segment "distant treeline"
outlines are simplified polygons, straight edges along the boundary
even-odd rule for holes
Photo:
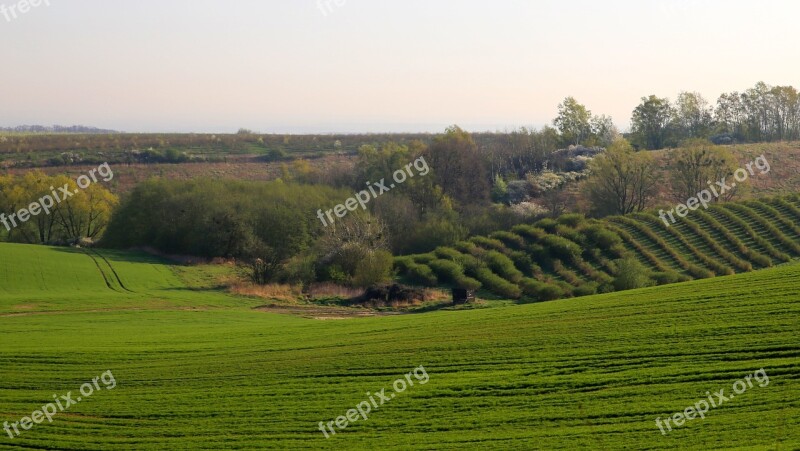
[[[652,95],[642,98],[642,103],[633,110],[631,140],[634,144],[647,149],[659,149],[665,147],[674,147],[686,140],[694,138],[709,139],[716,144],[786,141],[800,139],[800,96],[793,86],[771,86],[759,81],[754,87],[741,92],[724,93],[719,97],[715,106],[711,104],[697,92],[682,92],[675,102]]]
[[[69,126],[65,126],[55,125],[51,126],[33,125],[20,125],[22,126],[8,127],[0,127],[0,132],[23,133],[70,133],[93,134],[100,134],[119,133],[118,131],[93,127],[77,125]]]

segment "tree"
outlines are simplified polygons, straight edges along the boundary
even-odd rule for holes
[[[698,139],[686,141],[682,147],[671,152],[672,170],[671,191],[674,200],[682,203],[708,187],[709,182],[713,183],[731,175],[737,169],[737,162],[731,153],[727,149],[717,146],[706,140]],[[742,186],[738,185],[734,188],[729,190],[721,197],[713,200],[730,200]]]
[[[654,95],[641,98],[641,104],[634,109],[632,119],[632,131],[637,143],[645,147],[646,149],[655,150],[663,148],[667,142],[670,124],[674,115],[674,110],[667,98],[659,98]]]
[[[431,167],[436,183],[440,186],[444,193],[462,206],[472,204],[484,204],[488,202],[490,197],[490,180],[488,168],[478,151],[477,146],[471,135],[457,126],[452,126],[446,130],[445,134],[435,138],[432,144],[425,153],[425,157]]]
[[[708,102],[700,93],[694,92],[681,92],[678,97],[675,107],[675,115],[676,129],[679,139],[706,138],[710,135],[713,120],[712,109]]]
[[[723,93],[717,100],[717,106],[714,114],[718,133],[730,135],[731,139],[742,141],[747,140],[747,114],[745,106],[743,102],[743,95],[737,92],[733,92],[727,94]]]
[[[594,213],[600,215],[627,214],[644,210],[647,206],[650,199],[655,195],[657,186],[656,167],[652,155],[645,152],[635,152],[629,143],[624,138],[614,142],[605,152],[594,159],[590,165],[591,175],[587,183],[589,196],[592,201]]]
[[[610,116],[601,115],[591,117],[591,145],[596,145],[602,147],[609,147],[613,142],[621,137],[620,133],[614,124],[613,120]]]
[[[558,117],[552,122],[560,132],[562,141],[565,145],[572,144],[579,145],[589,138],[592,132],[591,120],[592,118],[591,112],[583,105],[579,103],[572,97],[567,97],[558,107]]]

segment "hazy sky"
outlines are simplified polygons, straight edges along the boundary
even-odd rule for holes
[[[721,92],[747,89],[758,81],[800,87],[799,1],[735,1],[459,0],[337,0],[293,0],[49,0],[50,6],[44,4],[8,20],[0,12],[0,125],[41,124],[82,124],[127,131],[161,131],[234,132],[241,126],[264,132],[318,132],[439,131],[451,123],[473,130],[499,130],[525,125],[540,126],[551,121],[561,100],[571,94],[595,113],[611,114],[617,124],[625,128],[640,97],[651,94],[673,98],[682,90],[699,91],[714,102]],[[8,9],[17,1],[0,0]]]

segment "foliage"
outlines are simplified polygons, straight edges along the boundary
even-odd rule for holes
[[[655,195],[657,184],[656,167],[652,155],[642,152],[635,152],[628,142],[624,140],[618,140],[603,154],[593,160],[590,179],[587,184],[588,195],[592,203],[592,210],[596,215],[625,214],[643,211],[649,204],[650,199]]]
[[[617,291],[627,290],[641,288],[653,285],[650,271],[636,259],[632,257],[614,261],[618,269],[614,282],[614,286]]]
[[[49,176],[40,171],[36,170],[19,177],[11,176],[0,176],[0,212],[9,216],[24,208],[31,212],[31,205],[37,202],[39,213],[23,223],[16,217],[14,221],[6,219],[11,230],[6,230],[6,225],[0,225],[0,229],[6,232],[4,236],[7,241],[35,244],[56,244],[77,243],[84,239],[95,240],[101,238],[119,201],[108,189],[98,183],[93,183],[84,189],[78,187],[76,181],[65,176]],[[63,186],[73,195],[65,199],[61,191]],[[53,195],[54,190],[62,201],[56,201]],[[48,214],[43,206],[51,203]],[[15,221],[18,227],[11,227]],[[49,198],[50,202],[44,199]]]

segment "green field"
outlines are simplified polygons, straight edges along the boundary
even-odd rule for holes
[[[528,305],[334,321],[320,321],[254,311],[256,300],[233,297],[216,290],[207,272],[172,266],[141,254],[107,253],[88,255],[82,251],[2,244],[0,256],[0,421],[17,422],[58,395],[77,394],[80,385],[110,369],[117,383],[113,390],[102,390],[14,439],[0,435],[1,449],[586,449],[799,449],[800,444],[800,264],[792,263],[761,271],[633,291]],[[415,385],[326,441],[317,423],[332,421],[375,393],[419,366],[425,367],[430,382]],[[769,385],[750,388],[740,396],[663,436],[655,423],[705,398],[706,391],[731,390],[732,383],[763,368],[769,376]]]

